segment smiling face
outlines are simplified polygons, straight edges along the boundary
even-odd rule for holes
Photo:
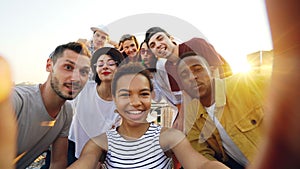
[[[144,75],[140,74],[127,74],[122,76],[117,80],[116,85],[116,92],[114,98],[118,112],[122,116],[123,120],[123,122],[132,124],[141,123],[147,123],[146,119],[151,106],[151,94],[150,83],[149,81]]]
[[[132,37],[131,39],[127,40],[124,41],[122,45],[123,45],[123,47],[124,51],[129,58],[134,60],[137,55],[138,49],[137,45]]]
[[[177,46],[173,43],[171,38],[166,35],[166,34],[162,32],[157,32],[159,33],[154,34],[150,39],[148,43],[149,47],[154,54],[159,58],[164,58],[168,59],[171,55],[173,55]]]
[[[182,80],[181,83],[184,90],[193,98],[199,98],[200,96],[200,100],[209,100],[213,97],[212,94],[212,84],[213,82],[210,70],[207,63],[205,59],[200,56],[190,56],[183,58],[180,62],[178,66],[178,74],[181,80]]]
[[[113,60],[111,56],[104,54],[99,57],[95,66],[96,66],[96,71],[101,82],[111,82],[114,73],[117,68],[117,66],[116,61]]]
[[[77,53],[71,50],[67,49],[62,53],[62,56],[58,58],[54,64],[52,59],[48,59],[46,68],[49,73],[50,71],[50,80],[51,86],[55,93],[63,99],[68,100],[74,99],[79,93],[87,82],[90,69],[90,61],[89,57]]]

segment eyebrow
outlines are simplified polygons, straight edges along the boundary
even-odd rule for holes
[[[161,34],[157,36],[156,39],[159,39],[162,35]]]
[[[111,60],[115,61],[115,60],[111,58],[106,61],[111,61]],[[96,62],[104,62],[104,60],[99,60]]]
[[[76,64],[76,63],[68,59],[66,60],[65,61],[70,63],[74,65]]]
[[[150,89],[148,88],[144,89],[142,89],[141,92],[148,91],[150,91]]]
[[[123,92],[130,92],[130,90],[126,89],[120,89],[118,92],[118,93]],[[151,90],[148,88],[140,90],[140,92],[149,91]]]

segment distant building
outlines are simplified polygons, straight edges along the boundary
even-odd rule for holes
[[[252,53],[247,55],[247,60],[248,62],[251,66],[251,70],[261,72],[268,71],[272,71],[273,63],[274,53],[273,55],[273,50],[269,50],[271,51],[260,51]]]
[[[15,84],[14,82],[15,87],[16,86],[23,86],[28,85],[32,86],[37,84],[32,82],[26,81],[28,82],[23,82]]]

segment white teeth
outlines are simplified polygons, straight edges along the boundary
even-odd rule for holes
[[[142,111],[128,111],[129,114],[138,114],[142,113]]]

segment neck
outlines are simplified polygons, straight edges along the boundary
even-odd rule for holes
[[[53,118],[55,118],[58,114],[60,112],[61,108],[64,104],[66,100],[65,100],[61,98],[54,92],[52,88],[49,80],[43,84],[39,86],[40,88],[42,99],[45,107],[49,115]]]
[[[172,53],[168,59],[168,60],[174,64],[174,65],[177,64],[178,60],[180,59],[179,56],[179,46],[176,46],[175,44],[174,49]]]
[[[210,92],[207,92],[210,94],[206,94],[208,95],[204,97],[200,97],[200,101],[202,105],[206,107],[210,107],[211,105],[215,103],[215,84],[213,79],[211,86],[211,88]]]
[[[99,96],[103,99],[108,101],[112,101],[111,85],[110,81],[109,83],[105,82],[102,81],[100,85],[97,85],[97,92]]]
[[[209,98],[208,100],[208,98],[204,99],[200,99],[201,104],[205,107],[210,107],[212,104],[213,106],[213,104],[215,101],[214,96],[213,98]]]
[[[124,120],[121,125],[118,129],[118,133],[124,137],[124,138],[129,139],[136,139],[142,137],[148,129],[150,125],[151,124],[147,122],[143,123],[139,123],[138,125],[134,125],[134,126],[129,124]]]

